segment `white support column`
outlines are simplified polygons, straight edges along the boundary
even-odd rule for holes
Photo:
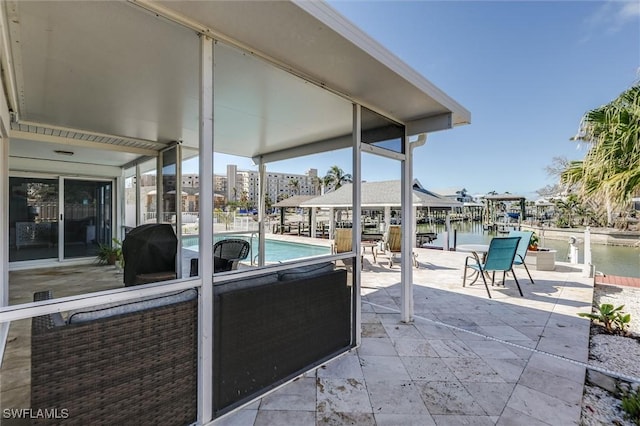
[[[4,89],[12,90],[13,89],[0,86],[0,205],[4,206],[0,211],[0,306],[4,306],[9,305],[9,277],[8,273],[9,265],[9,229],[8,225],[9,205],[9,144],[8,134],[10,127],[9,101]],[[0,366],[1,366],[8,334],[10,322],[0,322]],[[2,23],[6,22],[5,17],[4,8],[0,8],[0,20]]]
[[[213,269],[213,222],[213,152],[214,148],[213,131],[213,40],[201,35],[200,70],[200,138],[199,142],[200,196],[199,251],[200,258],[199,267],[199,275],[202,281],[200,290],[198,323],[199,333],[198,388],[198,424],[205,424],[211,421],[213,417],[212,403],[213,399]]]
[[[8,255],[8,248],[8,213],[9,209],[6,207],[0,210],[0,241],[3,241],[0,245],[0,306],[7,306],[9,302]],[[2,206],[9,206],[9,195],[7,189],[9,187],[8,164],[8,154],[9,140],[0,133],[0,202]],[[10,324],[9,322],[0,323],[0,366],[2,365],[2,361]]]
[[[415,225],[411,224],[416,220],[413,216],[412,195],[412,155],[406,131],[403,140],[405,158],[401,162],[401,184],[402,238],[401,249],[402,253],[401,266],[401,321],[407,323],[413,321],[413,289],[412,285],[413,277],[413,247],[412,240],[415,239],[415,234],[411,234]]]
[[[142,177],[140,164],[136,164],[135,169],[135,216],[136,214],[135,226],[138,226],[146,222],[143,220],[142,213],[143,210],[141,206],[142,202],[140,190]]]
[[[443,232],[443,250],[445,251],[449,251],[450,247],[450,231],[451,227],[450,216],[450,212],[449,210],[446,214],[445,223],[445,232]]]
[[[387,234],[390,225],[391,217],[391,207],[389,206],[385,206],[384,209],[384,222],[385,226],[384,231],[383,233]]]
[[[336,225],[335,214],[335,210],[332,206],[329,209],[329,239],[334,239],[335,229]]]
[[[265,166],[262,156],[259,163],[259,191],[260,189],[259,198],[259,208],[258,212],[259,224],[259,237],[258,250],[259,254],[258,261],[258,266],[265,266],[265,245],[266,237],[265,233],[266,207],[266,164]],[[250,262],[254,262],[252,258]]]
[[[312,207],[310,210],[311,217],[311,221],[310,238],[314,238],[316,237],[317,217],[316,212],[316,208]]]
[[[584,233],[584,256],[583,277],[594,277],[594,272],[592,264],[591,247],[591,243],[590,228],[591,227],[587,226]]]
[[[353,241],[352,246],[355,250],[356,255],[354,261],[353,273],[354,279],[353,285],[354,297],[354,304],[355,328],[354,332],[355,336],[356,344],[360,346],[361,340],[361,270],[362,256],[360,255],[361,251],[361,184],[361,158],[362,154],[361,149],[361,105],[353,104],[353,180],[354,184],[352,186],[353,190],[352,235]]]
[[[163,152],[161,151],[156,159],[156,183],[155,187],[156,191],[156,223],[164,223],[164,208],[162,200],[163,196],[162,195],[164,191],[163,184]]]
[[[182,188],[182,145],[179,143],[174,147],[175,153],[176,165],[175,163],[176,173],[175,185],[176,191],[175,205],[176,215],[176,233],[178,240],[176,258],[176,267],[177,277],[182,277],[182,215],[183,211]]]
[[[417,233],[417,207],[413,205],[412,210],[412,220],[411,224],[412,228],[411,235],[415,236],[414,237],[412,243],[413,247],[418,247],[417,242],[417,238],[415,238],[415,237]]]

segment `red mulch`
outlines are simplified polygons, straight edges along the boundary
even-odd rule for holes
[[[596,276],[595,280],[596,284],[603,284],[620,286],[624,286],[640,288],[640,278],[630,277],[626,277],[611,275],[606,275],[602,276]]]

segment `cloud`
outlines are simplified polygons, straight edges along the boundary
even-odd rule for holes
[[[637,0],[619,1],[610,0],[605,2],[586,18],[585,22],[592,30],[603,31],[607,33],[615,33],[619,31],[628,24],[640,26],[640,4]]]
[[[618,14],[621,20],[640,20],[640,2],[634,1],[630,2],[622,2],[621,7]]]

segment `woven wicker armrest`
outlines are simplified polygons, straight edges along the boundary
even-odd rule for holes
[[[35,317],[32,320],[32,333],[36,334],[40,334],[54,327],[65,325],[65,321],[60,313],[53,313],[47,315]],[[34,293],[33,302],[43,301],[53,299],[52,291],[49,290]]]
[[[191,424],[197,420],[197,332],[198,300],[196,292],[196,297],[172,303],[56,327],[44,316],[33,319],[33,333],[31,337],[31,404],[32,408],[67,409],[69,417],[65,424],[141,424],[168,425]],[[51,296],[45,292],[36,296],[39,300],[47,300]],[[33,421],[37,424],[51,424],[47,419]],[[98,313],[112,308],[93,310]]]

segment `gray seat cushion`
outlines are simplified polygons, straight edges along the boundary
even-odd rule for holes
[[[118,302],[103,305],[97,308],[89,310],[79,310],[69,311],[67,320],[67,324],[72,324],[83,323],[96,320],[139,311],[172,304],[190,300],[197,297],[197,291],[194,289],[189,289],[167,295],[148,297],[124,303]]]
[[[219,293],[231,291],[242,290],[248,288],[260,286],[274,283],[278,281],[278,273],[270,273],[265,275],[260,275],[232,281],[230,281],[214,285],[214,294]]]
[[[294,268],[278,272],[279,280],[282,281],[288,281],[314,277],[320,275],[333,271],[335,267],[332,262],[326,262],[322,263]]]

